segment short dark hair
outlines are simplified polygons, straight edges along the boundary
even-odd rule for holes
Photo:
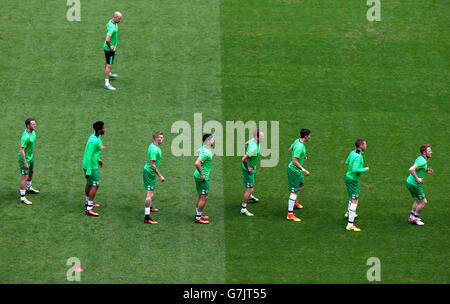
[[[311,130],[307,129],[301,129],[300,133],[300,137],[303,138],[310,134],[311,132]]]
[[[212,138],[212,134],[204,134],[202,138],[202,142],[205,143],[205,141],[209,139],[211,136]]]
[[[155,131],[153,134],[153,139],[155,139],[161,135],[163,135],[163,132],[159,131]]]
[[[366,143],[366,140],[361,138],[360,138],[356,140],[355,143],[356,148],[359,148],[365,141]]]
[[[104,126],[104,122],[102,121],[98,121],[94,123],[93,126],[93,127],[95,131],[96,132],[100,131],[103,127]]]
[[[420,147],[420,151],[422,155],[430,146],[430,144],[424,144]]]
[[[35,121],[35,119],[31,117],[29,119],[28,117],[25,121],[25,126],[28,127],[30,125],[31,121]]]

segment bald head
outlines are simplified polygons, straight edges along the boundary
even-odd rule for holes
[[[116,11],[116,13],[115,11],[112,19],[114,23],[120,23],[122,18],[122,14],[118,11]]]

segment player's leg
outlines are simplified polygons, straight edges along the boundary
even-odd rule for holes
[[[427,203],[427,199],[425,198],[421,200],[418,200],[418,203],[416,209],[416,214],[419,215],[426,205]]]
[[[410,215],[408,220],[409,222],[413,222],[418,219],[417,208],[419,204],[419,200],[416,199],[413,204],[412,207]]]
[[[259,202],[259,199],[253,195],[253,189],[249,196],[248,201],[251,201],[256,203]],[[251,175],[251,184],[253,185],[252,188],[254,188],[255,181],[256,177],[256,171],[254,170]]]
[[[26,196],[25,196],[27,191],[26,190],[26,183],[28,179],[28,170],[21,170],[22,174],[21,176],[20,189],[20,199],[21,203],[23,203],[27,205],[31,205],[32,203],[31,201],[27,200]]]
[[[208,196],[209,195],[199,195],[197,202],[198,200],[198,202],[196,207],[199,212],[203,212],[204,207],[205,207]]]
[[[152,193],[151,197],[153,198],[154,190],[155,192],[156,179],[156,175],[151,173],[144,168],[143,170],[144,188],[148,191],[152,191]],[[160,210],[152,206],[150,206],[150,211],[153,212],[157,212]]]
[[[114,52],[112,51],[106,51],[105,49],[105,60],[106,58],[105,67],[105,88],[109,90],[116,90],[110,83],[110,76],[113,62],[114,58]]]
[[[205,220],[208,218],[204,216],[203,217],[202,213],[207,201],[208,197],[208,195],[206,194],[198,194],[196,209],[196,213],[195,220],[197,223],[205,224],[209,224],[209,221]]]
[[[407,182],[406,181],[406,186],[409,191],[411,195],[415,200],[413,204],[411,212],[409,218],[408,217],[408,222],[421,226],[424,225],[424,224],[419,217],[420,212],[422,211],[426,203],[426,200],[425,195],[421,186],[411,184]]]
[[[118,74],[115,74],[111,72],[112,68],[112,64],[109,70],[109,75],[108,75],[110,80],[114,79],[118,77]]]
[[[347,230],[352,231],[360,231],[360,229],[356,227],[355,223],[354,225],[354,220],[356,216],[356,211],[358,204],[359,200],[360,188],[360,183],[351,179],[346,177],[345,180],[348,195],[348,199],[351,201],[350,205],[348,209],[348,222],[346,228]]]
[[[86,183],[85,188],[85,197],[86,195],[85,207],[87,207],[89,200],[89,193],[91,188],[92,187],[87,184],[89,183]]]
[[[245,191],[243,197],[243,201],[241,205],[241,209],[240,213],[243,215],[249,216],[253,216],[254,215],[247,210],[247,205],[254,188],[254,174],[250,173],[245,169],[242,169],[243,179],[243,184],[246,190]]]
[[[241,211],[239,212],[243,215],[249,216],[253,216],[255,214],[250,213],[247,209],[247,205],[251,195],[254,189],[253,187],[248,187],[252,184],[247,184],[248,186],[246,189],[246,190],[243,197],[243,202],[241,206]]]
[[[23,192],[23,196],[25,196],[26,190],[26,183],[28,179],[28,174],[23,174],[21,175],[21,179],[20,186],[21,194],[22,196],[22,190]]]
[[[297,196],[297,199],[296,199],[294,208],[297,209],[302,209],[303,207],[299,202],[299,195],[304,185],[303,183],[300,183],[299,188],[299,192]]]
[[[348,230],[359,231],[361,230],[355,226],[354,221],[354,220],[356,216],[356,211],[358,204],[359,200],[358,198],[356,199],[352,198],[351,201],[350,207],[348,211],[348,221],[346,229]],[[358,196],[353,196],[356,197],[360,197]]]
[[[150,216],[151,210],[151,203],[154,195],[154,191],[147,191],[145,202],[145,214],[144,223],[153,224],[158,224],[158,222],[153,220]]]
[[[99,216],[99,214],[92,208],[97,207],[100,205],[95,205],[94,202],[95,196],[98,189],[98,186],[96,186],[90,185],[89,190],[87,202],[85,205],[85,210],[86,214],[94,216]],[[86,187],[88,186],[87,184]]]
[[[194,178],[196,186],[197,196],[198,194],[196,201],[196,209],[195,222],[203,224],[207,224],[210,222],[206,220],[210,218],[209,217],[202,214],[204,206],[205,206],[207,198],[208,198],[209,186],[209,182],[208,180],[202,181],[198,178]]]
[[[100,185],[99,177],[99,173],[98,169],[92,169],[91,171],[91,175],[87,176],[85,176],[86,178],[86,182],[85,191],[89,191],[85,194],[87,194],[88,200],[86,206],[86,214],[94,216],[99,216],[99,214],[93,209],[94,207],[94,200],[97,192]],[[96,208],[99,205],[95,205]]]
[[[28,179],[29,171],[29,167],[27,168],[25,168],[24,163],[21,158],[20,160],[19,158],[19,164],[21,176],[20,187],[20,202],[26,204],[26,205],[30,205],[33,203],[32,202],[27,200],[25,196],[26,194],[26,183]]]
[[[291,191],[288,202],[288,210],[287,219],[293,221],[298,222],[302,221],[300,219],[295,216],[294,211],[295,202],[296,202],[298,195],[298,190],[297,192],[293,191]]]
[[[89,198],[89,194],[91,190],[91,186],[90,185],[86,183],[85,188],[85,194],[86,198],[85,203],[85,207],[87,207],[89,203],[90,199]],[[100,205],[98,204],[93,203],[92,206],[92,207],[97,208],[95,207],[100,207]]]
[[[288,187],[290,194],[288,201],[288,213],[286,218],[289,220],[295,221],[296,222],[300,222],[301,220],[295,216],[293,211],[300,189],[299,185],[301,184],[301,178],[300,174],[296,173],[293,171],[288,167],[287,171],[288,177]]]
[[[423,199],[419,199],[414,202],[414,203],[416,206],[415,211],[412,211],[408,221],[419,226],[423,226],[425,224],[419,216],[423,209],[427,204],[428,202],[426,198],[424,196]],[[413,212],[414,212],[414,216],[413,217]],[[414,209],[414,204],[413,207]]]
[[[26,192],[32,194],[39,194],[39,190],[33,188],[32,185],[32,180],[34,172],[34,160],[31,160],[29,163],[29,172],[28,177],[26,183]]]

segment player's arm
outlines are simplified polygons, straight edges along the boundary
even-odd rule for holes
[[[25,153],[25,148],[27,147],[21,146],[20,149],[20,153],[22,160],[24,164],[24,168],[28,169],[26,168],[28,168],[28,164],[26,160]]]
[[[250,156],[247,153],[243,156],[242,161],[243,163],[245,168],[246,168],[249,173],[250,173],[254,170],[252,169],[254,168],[248,167],[248,160]]]
[[[107,34],[106,37],[106,39],[105,40],[108,46],[111,51],[114,51],[114,46],[111,45],[111,35]]]
[[[196,168],[201,175],[201,180],[204,181],[205,179],[205,177],[202,170],[201,165],[203,162],[199,159],[198,158],[195,162],[195,164],[194,164]]]
[[[87,146],[85,153],[85,157],[87,157],[84,159],[83,166],[86,170],[86,176],[90,176],[91,174],[91,165],[93,160],[94,146],[90,141],[89,143],[88,141]]]
[[[150,166],[152,169],[158,176],[159,177],[161,182],[164,182],[165,180],[165,178],[161,175],[159,171],[156,167],[156,160],[151,160],[150,162]]]
[[[415,164],[409,168],[409,171],[411,174],[419,184],[423,183],[423,179],[422,178],[418,178],[416,172],[416,170],[419,168],[415,165],[417,164]]]
[[[301,170],[302,170],[303,173],[307,176],[311,175],[310,174],[309,171],[308,171],[303,167],[302,167],[298,161],[299,159],[299,157],[294,156],[293,162],[294,166],[295,166]]]
[[[369,167],[363,168],[362,165],[361,161],[362,159],[363,158],[359,157],[357,158],[356,158],[353,164],[352,168],[352,172],[355,173],[357,172],[360,173],[369,171]]]
[[[292,152],[293,151],[293,147],[292,144],[289,148],[289,152]]]

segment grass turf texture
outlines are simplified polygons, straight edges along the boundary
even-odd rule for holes
[[[9,12],[1,21],[1,52],[0,175],[0,214],[1,218],[0,283],[66,283],[67,258],[78,257],[84,270],[80,283],[367,283],[368,257],[380,258],[382,283],[449,283],[448,256],[448,191],[446,184],[448,158],[448,20],[445,13],[449,7],[444,1],[425,2],[407,1],[382,2],[382,22],[367,22],[365,1],[197,1],[160,1],[116,1],[114,8],[109,1],[81,1],[81,22],[67,22],[65,1],[22,1],[1,3],[0,8]],[[193,112],[203,112],[203,121],[280,121],[280,160],[276,168],[259,168],[254,193],[262,201],[247,208],[256,215],[249,219],[239,214],[243,191],[239,156],[213,158],[210,197],[205,211],[214,221],[208,226],[193,224],[195,188],[192,176],[194,157],[174,157],[170,152],[172,122],[185,119],[193,126]],[[101,204],[99,219],[84,216],[84,181],[81,164],[85,144],[94,121],[100,119],[106,122],[101,182],[96,201]],[[286,167],[291,158],[287,149],[303,126],[312,129],[312,139],[307,145],[308,160],[304,164],[311,174],[300,197],[305,209],[295,212],[302,220],[301,224],[285,221],[288,197]],[[343,177],[345,159],[357,137],[366,137],[369,146],[364,158],[371,171],[361,177],[361,196],[356,223],[362,233],[345,232],[346,193]],[[158,129],[166,133],[160,170],[167,180],[164,184],[157,183],[154,205],[162,210],[154,216],[161,224],[151,226],[142,224],[145,193],[142,183],[142,169],[153,130]],[[426,177],[424,187],[429,203],[422,215],[425,227],[410,226],[406,221],[413,201],[403,183],[422,143],[430,143],[435,154],[429,164],[436,172]],[[24,119],[30,115],[37,119],[36,163],[34,184],[42,193],[36,196],[27,195],[34,205],[25,207],[18,202],[19,172],[17,156]],[[121,77],[110,82],[119,89],[114,93],[103,90],[103,51],[104,28],[113,10],[123,11],[117,56],[112,70]]]

